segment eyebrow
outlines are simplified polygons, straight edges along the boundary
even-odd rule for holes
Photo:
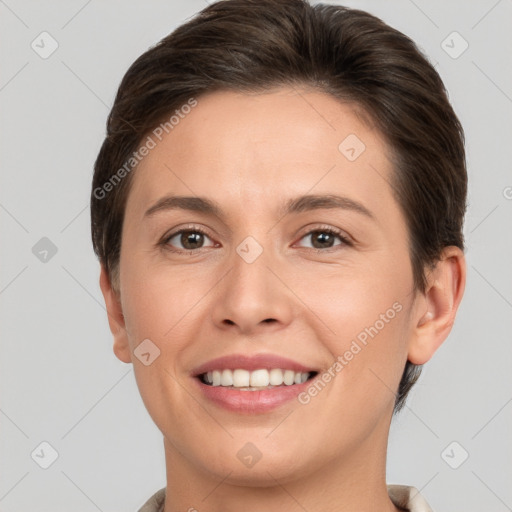
[[[279,211],[282,216],[294,213],[299,213],[311,210],[322,209],[340,209],[352,211],[359,213],[371,219],[375,220],[373,213],[361,203],[347,197],[329,194],[325,195],[321,194],[315,195],[305,195],[290,199],[281,207]],[[216,202],[203,197],[185,196],[165,196],[159,200],[145,212],[144,217],[150,217],[158,212],[170,210],[179,209],[198,212],[218,217],[223,219],[224,215],[221,206]]]

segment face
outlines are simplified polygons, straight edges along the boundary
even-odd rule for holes
[[[120,359],[133,362],[136,379],[146,408],[165,437],[166,451],[197,472],[225,477],[231,471],[228,481],[264,485],[272,476],[283,481],[319,470],[322,466],[369,456],[378,444],[384,450],[397,387],[407,358],[408,344],[417,321],[416,304],[405,219],[389,185],[392,169],[385,141],[355,113],[353,107],[322,93],[281,88],[264,94],[252,95],[221,91],[197,98],[197,106],[158,142],[136,169],[126,206],[120,261],[120,303],[126,329],[115,338],[115,352]]]

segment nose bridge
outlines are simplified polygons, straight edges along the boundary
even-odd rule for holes
[[[225,277],[219,291],[214,309],[214,320],[219,325],[231,325],[236,324],[240,330],[249,332],[260,325],[267,324],[269,320],[285,324],[291,320],[292,307],[291,300],[283,285],[270,269],[277,266],[273,254],[272,247],[267,247],[268,241],[267,237],[265,246],[253,236],[247,236],[235,247],[230,257],[229,266],[230,270]]]
[[[276,294],[276,283],[271,281],[272,275],[268,268],[272,263],[272,259],[271,249],[260,236],[258,241],[254,236],[246,236],[234,249],[230,262],[232,267],[230,289],[233,295],[239,299],[239,306],[246,307],[260,308],[271,297],[264,297]]]

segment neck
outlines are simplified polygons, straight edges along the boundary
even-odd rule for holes
[[[236,478],[230,468],[226,468],[225,475],[215,475],[203,467],[199,467],[185,457],[164,437],[166,459],[167,487],[164,512],[239,512],[242,505],[244,512],[259,512],[263,510],[270,512],[286,510],[290,512],[346,512],[356,510],[360,512],[399,512],[388,497],[385,476],[388,425],[384,432],[376,432],[350,453],[336,454],[323,465],[312,471],[308,468],[304,468],[301,475],[284,475],[271,467],[260,469],[259,476],[250,482]]]

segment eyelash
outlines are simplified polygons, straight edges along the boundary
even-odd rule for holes
[[[353,245],[352,241],[339,230],[328,226],[319,226],[304,233],[299,240],[301,240],[307,236],[316,233],[326,233],[338,237],[342,243],[338,245],[328,248],[312,248],[301,247],[319,252],[332,252],[338,250],[337,247],[344,246],[351,246]],[[187,228],[184,228],[165,236],[159,244],[163,246],[169,251],[182,254],[194,254],[206,248],[202,247],[197,249],[181,249],[171,248],[169,241],[177,235],[184,233],[200,233],[206,237],[211,238],[206,231],[198,227],[191,227]]]

